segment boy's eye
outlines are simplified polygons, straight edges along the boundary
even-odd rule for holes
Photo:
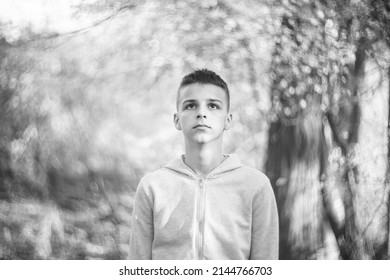
[[[216,104],[212,103],[208,106],[212,109],[220,109],[220,106]]]
[[[194,109],[196,107],[194,103],[190,103],[188,104],[183,108],[186,109]]]

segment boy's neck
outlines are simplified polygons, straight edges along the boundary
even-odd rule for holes
[[[204,178],[225,159],[222,152],[222,145],[215,143],[218,145],[213,145],[214,143],[207,143],[209,144],[186,145],[185,162],[199,177]]]

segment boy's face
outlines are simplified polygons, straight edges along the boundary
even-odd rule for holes
[[[201,144],[208,143],[222,138],[224,130],[229,129],[232,120],[232,116],[227,109],[227,97],[225,91],[219,87],[211,84],[202,84],[196,83],[184,87],[180,89],[178,100],[178,111],[174,116],[175,127],[179,130],[182,130],[187,141],[193,142]]]

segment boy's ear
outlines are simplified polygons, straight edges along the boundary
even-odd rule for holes
[[[179,120],[178,114],[176,112],[174,115],[174,123],[177,130],[181,130],[181,126]]]
[[[224,130],[226,130],[230,129],[233,118],[233,116],[230,112],[227,116],[226,121],[225,119],[225,123]]]

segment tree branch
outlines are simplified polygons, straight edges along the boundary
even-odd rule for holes
[[[345,157],[347,154],[347,142],[341,138],[338,132],[337,131],[335,121],[334,121],[332,113],[329,111],[328,110],[325,114],[325,115],[327,119],[333,135],[335,137],[333,137],[337,145],[341,148],[342,152],[342,153]]]
[[[137,6],[134,4],[130,4],[121,7],[113,13],[110,15],[94,23],[89,26],[75,30],[69,32],[59,33],[53,33],[48,35],[38,36],[32,38],[26,41],[19,41],[15,44],[11,44],[11,46],[18,47],[30,44],[31,43],[41,40],[48,40],[60,37],[63,37],[75,35],[87,32],[91,29],[96,27],[106,22],[115,17],[122,11],[126,9],[132,9]]]

